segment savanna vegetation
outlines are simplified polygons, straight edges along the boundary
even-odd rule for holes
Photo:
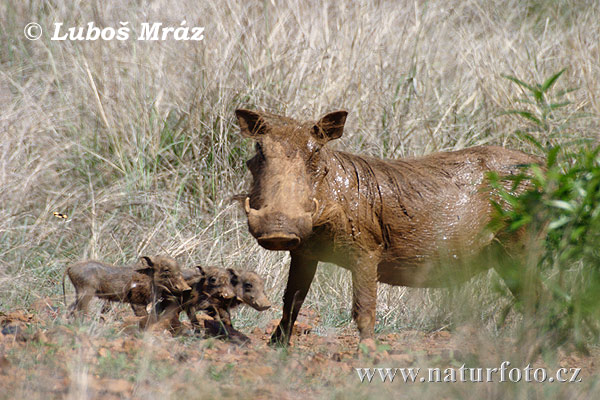
[[[8,0],[0,4],[0,379],[1,397],[114,397],[385,398],[391,395],[430,398],[591,398],[598,390],[600,307],[600,99],[600,3],[591,0],[395,1],[223,2],[169,1],[76,2]],[[233,112],[238,107],[267,110],[307,120],[341,108],[350,111],[343,138],[329,144],[339,149],[385,158],[400,158],[487,144],[517,148],[546,158],[545,168],[532,168],[511,179],[529,181],[533,190],[519,196],[501,188],[504,177],[490,176],[501,199],[493,225],[515,231],[527,225],[531,235],[525,287],[540,279],[546,288],[540,298],[514,299],[493,270],[453,289],[413,289],[379,285],[376,331],[381,345],[372,353],[356,352],[358,339],[350,314],[352,296],[349,273],[333,265],[320,265],[301,315],[301,328],[290,349],[269,349],[265,343],[279,315],[289,260],[286,253],[266,251],[248,234],[243,210],[231,197],[246,191],[250,178],[244,163],[254,153],[252,141],[240,137]],[[131,264],[140,255],[169,254],[189,268],[198,263],[254,270],[266,278],[267,293],[275,306],[262,314],[245,307],[236,312],[233,324],[254,340],[247,349],[195,336],[139,332],[131,322],[131,311],[118,305],[105,317],[98,312],[85,321],[67,320],[60,283],[66,264],[90,257],[117,264]],[[514,366],[581,367],[580,383],[360,383],[353,367],[461,367],[497,367],[506,359]],[[119,27],[129,21],[129,40],[50,41],[56,21],[66,27]],[[187,26],[205,27],[203,41],[137,41],[144,22],[162,22],[165,27],[179,27],[185,19]],[[40,40],[27,40],[22,29],[30,22],[38,22],[45,31]]]

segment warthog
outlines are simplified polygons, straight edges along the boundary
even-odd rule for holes
[[[228,270],[216,267],[204,267],[198,266],[203,278],[192,286],[192,291],[189,297],[184,304],[184,309],[190,320],[194,326],[198,326],[198,322],[196,315],[196,311],[210,311],[216,308],[223,301],[228,301],[235,298],[235,292],[230,280],[230,273]]]
[[[230,276],[230,281],[235,293],[235,297],[228,299],[221,298],[207,313],[214,318],[220,320],[224,325],[231,326],[231,309],[243,304],[247,304],[258,311],[264,311],[270,308],[271,304],[264,291],[264,281],[257,273],[250,271],[242,271],[238,272],[230,268],[227,269]]]
[[[179,320],[179,314],[184,310],[195,329],[199,326],[199,322],[196,316],[197,311],[213,312],[215,314],[219,314],[213,310],[218,309],[221,302],[228,301],[235,297],[234,289],[230,281],[231,279],[229,271],[218,267],[204,267],[197,265],[195,271],[185,271],[184,276],[191,289],[191,290],[178,297],[172,297],[164,299],[157,304],[156,313],[159,320],[167,319],[171,320],[171,325],[176,325]]]
[[[69,307],[72,314],[75,310],[86,312],[90,300],[95,297],[109,301],[116,301],[130,303],[136,316],[147,316],[146,306],[165,295],[180,295],[191,289],[182,277],[180,267],[174,259],[165,256],[145,257],[140,258],[137,264],[131,267],[118,267],[96,261],[84,261],[76,263],[66,268],[62,278],[63,294],[65,290],[64,283],[67,274],[76,290],[76,301]]]
[[[214,321],[205,320],[204,323],[208,335],[228,338],[234,342],[242,344],[250,342],[250,338],[238,331],[232,326],[231,319],[231,309],[235,308],[243,303],[248,305],[259,311],[264,311],[270,308],[271,304],[264,291],[264,283],[262,278],[256,273],[249,271],[237,272],[229,267],[230,281],[234,289],[236,296],[230,299],[217,298],[217,302],[208,309],[208,315],[213,317]]]
[[[334,263],[351,271],[353,288],[352,316],[358,327],[361,341],[372,338],[374,330],[377,288],[377,282],[414,287],[439,287],[468,279],[478,272],[490,267],[490,263],[477,262],[483,250],[492,248],[494,243],[503,243],[500,247],[521,248],[520,238],[490,231],[487,227],[492,215],[490,199],[493,193],[486,181],[487,171],[495,171],[501,175],[516,174],[525,166],[541,160],[522,152],[493,146],[477,147],[409,159],[385,160],[333,150],[325,146],[327,142],[341,137],[347,114],[345,110],[329,113],[316,122],[298,122],[293,119],[268,113],[240,109],[236,111],[242,135],[256,141],[256,155],[246,162],[253,178],[250,194],[245,199],[245,208],[250,232],[264,249],[289,251],[291,256],[288,282],[284,294],[282,319],[271,337],[271,344],[288,344],[293,325],[314,277],[318,261]],[[500,275],[508,282],[512,272],[499,269]]]

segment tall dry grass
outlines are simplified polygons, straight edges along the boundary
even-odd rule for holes
[[[573,112],[587,112],[587,117],[576,120],[572,130],[583,136],[597,135],[599,104],[599,7],[596,1],[376,2],[252,2],[248,3],[142,2],[72,4],[43,1],[9,1],[0,6],[2,25],[0,91],[0,150],[0,244],[2,308],[6,309],[57,292],[57,282],[66,263],[88,257],[126,263],[141,254],[170,253],[186,264],[197,262],[249,267],[265,274],[277,300],[286,274],[286,255],[261,250],[246,232],[244,217],[229,197],[247,188],[248,176],[244,164],[252,150],[250,144],[238,135],[232,111],[237,107],[260,108],[301,118],[315,118],[325,112],[344,107],[350,114],[344,137],[332,146],[389,158],[423,154],[481,144],[523,146],[512,137],[520,121],[500,113],[522,96],[501,74],[509,74],[535,82],[564,67],[568,68],[560,84],[579,89],[569,94]],[[408,325],[421,318],[413,307],[435,312],[435,292],[382,287],[380,309],[387,324]],[[83,26],[92,20],[99,27],[119,27],[119,21],[129,21],[131,40],[82,42],[48,40],[55,22],[64,22],[64,27]],[[167,26],[178,26],[184,18],[189,26],[205,26],[204,42],[136,41],[142,22],[161,21]],[[318,277],[308,299],[309,304],[349,304],[347,273],[328,267]],[[40,23],[46,32],[40,41],[26,41],[21,30],[30,20]],[[67,213],[68,221],[53,218],[52,211]]]
[[[168,253],[189,266],[197,262],[253,269],[266,276],[270,297],[278,305],[287,274],[288,255],[262,250],[248,234],[243,213],[229,198],[247,188],[249,177],[244,164],[252,152],[252,144],[239,136],[232,112],[239,107],[263,109],[303,119],[341,108],[350,111],[343,139],[331,144],[337,148],[388,158],[410,156],[483,144],[496,144],[533,150],[513,138],[522,122],[501,113],[523,96],[502,73],[537,82],[566,66],[561,89],[578,88],[567,96],[572,103],[571,112],[586,115],[571,122],[572,131],[584,137],[597,136],[600,116],[600,4],[594,0],[394,1],[272,1],[234,2],[163,1],[81,2],[7,0],[0,7],[0,311],[25,306],[43,296],[59,297],[59,283],[65,264],[83,258],[96,258],[124,264],[143,254]],[[491,330],[502,301],[492,288],[497,278],[492,272],[463,287],[458,301],[448,301],[445,291],[383,286],[379,288],[378,331],[402,328],[442,329],[465,309]],[[324,328],[350,325],[350,288],[348,272],[327,265],[320,268],[306,304],[321,311]],[[53,23],[80,27],[92,21],[99,27],[118,27],[120,21],[128,21],[133,33],[128,41],[49,41]],[[159,21],[176,28],[185,19],[189,26],[205,26],[203,42],[136,41],[142,23]],[[267,313],[242,312],[237,316],[240,326],[263,325],[278,314],[276,309]],[[32,21],[40,23],[45,32],[39,41],[24,39],[23,26]],[[68,215],[67,221],[53,217],[54,210]]]

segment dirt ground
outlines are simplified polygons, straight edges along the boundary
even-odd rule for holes
[[[467,386],[475,383],[403,383],[398,381],[382,383],[378,375],[369,383],[360,381],[355,368],[377,367],[396,368],[446,368],[498,366],[508,353],[514,358],[516,342],[498,338],[492,346],[481,338],[476,327],[464,327],[453,332],[443,331],[434,332],[406,331],[378,335],[376,348],[367,349],[359,346],[355,328],[331,329],[322,328],[317,313],[309,309],[301,313],[291,345],[287,350],[270,348],[266,343],[277,320],[271,321],[265,328],[243,329],[253,342],[242,346],[192,333],[187,322],[183,323],[182,331],[175,336],[166,331],[139,332],[136,319],[125,307],[112,310],[104,321],[98,318],[81,322],[67,320],[49,298],[34,303],[30,309],[0,313],[0,387],[4,388],[1,398],[143,398],[191,396],[195,398],[341,398],[388,397],[399,391],[406,393],[406,389],[439,398],[469,397],[477,393],[497,399],[497,385],[506,385],[500,393],[505,393],[510,383],[478,384],[474,393]],[[548,387],[560,398],[565,394],[585,398],[597,385],[599,350],[592,348],[589,355],[560,353],[558,359],[548,361],[541,358],[534,363],[536,368],[550,365],[581,368],[580,381],[574,391],[566,384],[534,383],[524,392],[512,388],[509,392],[518,397],[533,390],[548,393]]]

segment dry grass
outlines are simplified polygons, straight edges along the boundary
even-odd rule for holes
[[[250,268],[266,276],[271,299],[279,303],[286,277],[288,255],[262,250],[248,234],[243,213],[229,199],[249,186],[245,162],[253,147],[237,133],[232,111],[239,107],[264,109],[300,118],[314,118],[341,107],[350,112],[344,137],[332,146],[391,159],[488,143],[524,148],[513,136],[521,122],[500,112],[513,107],[521,94],[501,73],[539,82],[564,67],[568,67],[557,89],[578,88],[567,96],[573,103],[568,112],[585,116],[571,121],[569,134],[583,137],[598,136],[600,113],[600,7],[597,1],[544,0],[446,1],[225,2],[167,1],[77,2],[8,0],[0,6],[0,311],[26,307],[39,298],[60,296],[59,283],[65,264],[86,257],[124,264],[143,254],[168,253],[189,266],[201,263]],[[449,297],[445,291],[379,287],[378,330],[386,332],[404,328],[435,330],[454,325],[464,309],[491,334],[497,334],[494,322],[503,302],[489,282],[497,279],[492,274],[477,279]],[[323,330],[351,325],[349,273],[333,266],[321,266],[306,303],[321,312]],[[83,26],[93,20],[97,26],[119,27],[119,21],[130,21],[131,40],[82,42],[48,40],[53,22],[63,22],[65,27]],[[184,18],[189,26],[205,26],[204,42],[135,41],[142,22],[162,21],[166,26],[178,26]],[[278,314],[276,310],[260,314],[243,310],[236,318],[240,327],[264,326]],[[46,32],[40,41],[27,41],[22,29],[30,20],[40,23]],[[53,210],[68,214],[66,221],[53,217]]]

